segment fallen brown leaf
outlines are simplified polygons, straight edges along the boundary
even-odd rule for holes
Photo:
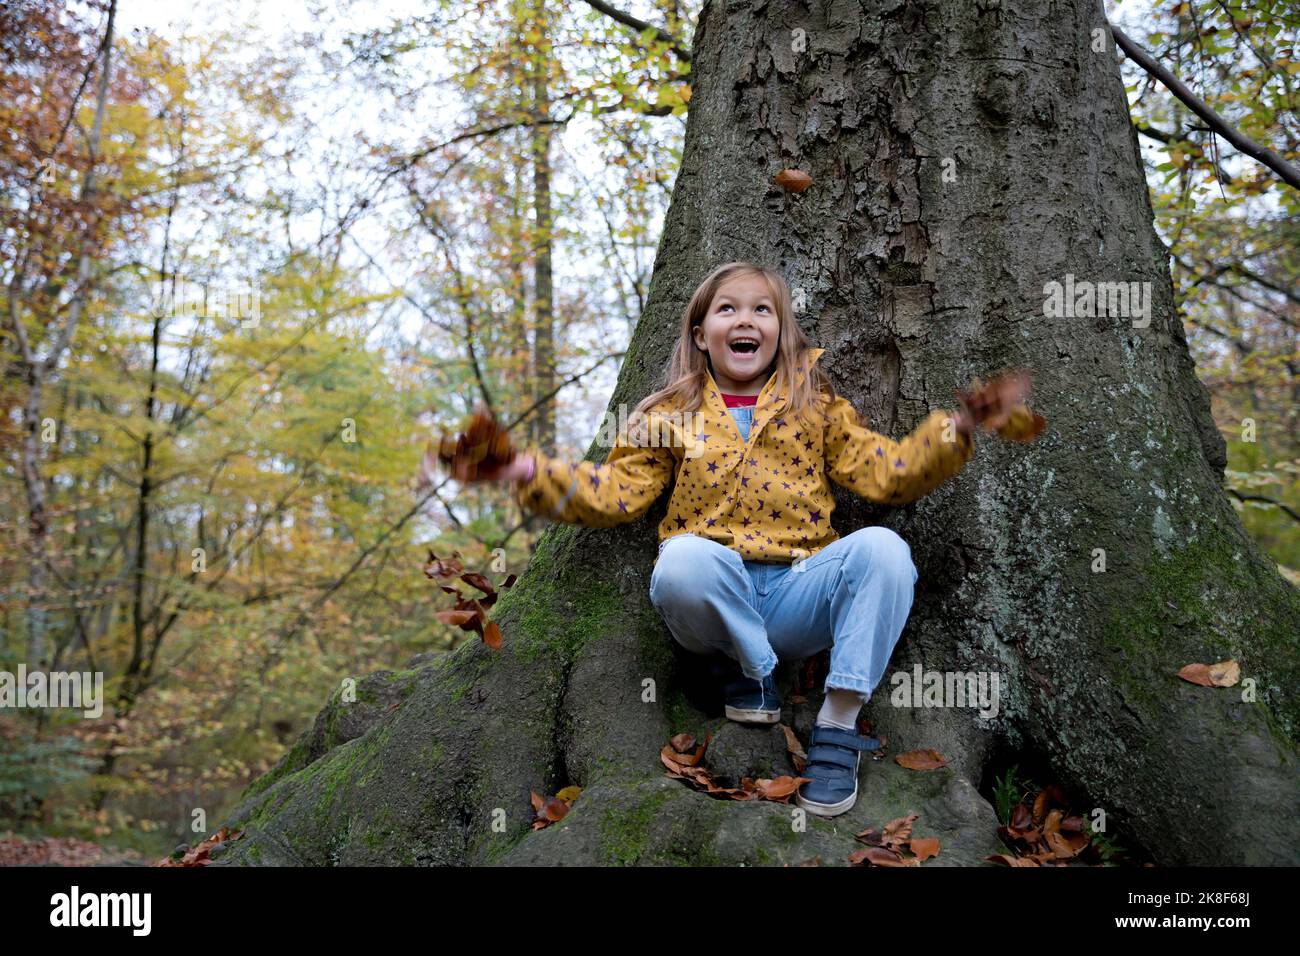
[[[909,847],[916,856],[918,863],[938,855],[940,848],[940,842],[938,838],[912,838],[909,842]]]
[[[873,827],[856,834],[855,838],[869,845],[878,846],[884,845],[884,835],[881,830]]]
[[[243,836],[243,830],[231,831],[225,827],[221,827],[217,832],[202,841],[189,850],[179,861],[167,858],[154,865],[161,867],[194,867],[205,866],[210,863],[210,850],[218,844],[239,839]]]
[[[1043,819],[1048,805],[1049,797],[1045,789],[1039,793],[1034,801],[1032,811],[1032,819],[1035,824],[1041,823]]]
[[[851,853],[848,859],[851,865],[860,865],[865,861],[875,866],[898,867],[916,866],[920,864],[916,858],[906,859],[892,849],[885,847],[869,846]]]
[[[946,758],[933,749],[920,749],[906,752],[895,756],[895,762],[907,769],[922,771],[934,770],[946,766]]]
[[[1210,665],[1197,663],[1187,665],[1180,669],[1177,676],[1189,682],[1208,687],[1228,687],[1236,685],[1240,678],[1240,666],[1234,659]]]
[[[897,845],[908,840],[911,836],[913,823],[917,820],[919,815],[914,812],[907,816],[898,818],[886,824],[883,837],[885,845]]]
[[[755,787],[761,794],[763,799],[778,802],[786,802],[798,789],[804,782],[809,782],[812,778],[785,775],[772,779],[760,779],[755,782]]]
[[[807,756],[792,728],[782,723],[781,728],[786,736],[787,747],[796,771],[801,773],[807,766]]]

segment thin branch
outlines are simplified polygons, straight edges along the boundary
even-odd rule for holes
[[[1300,523],[1300,513],[1290,506],[1285,503],[1262,495],[1246,494],[1230,488],[1229,487],[1228,492],[1241,501],[1256,501],[1274,505],[1278,507],[1296,521]]]
[[[683,46],[676,37],[664,30],[621,11],[600,0],[584,0],[592,8],[618,22],[634,29],[639,33],[643,32],[648,29],[654,30],[656,38],[665,43],[682,59],[689,63],[692,59],[690,51]]]
[[[1135,119],[1134,124],[1139,134],[1166,145],[1173,143],[1185,143],[1200,151],[1204,156],[1204,151],[1200,144],[1184,135],[1170,133]],[[1217,178],[1220,183],[1229,183],[1234,178],[1228,173],[1217,159],[1212,159],[1211,162]]]
[[[1190,285],[1191,288],[1204,284],[1221,290],[1239,301],[1271,316],[1282,324],[1294,329],[1300,328],[1297,323],[1278,310],[1247,297],[1234,286],[1218,281],[1219,277],[1228,272],[1234,271],[1232,265],[1222,265],[1206,273],[1199,272],[1194,266],[1174,253],[1173,258],[1177,264],[1195,278]]]
[[[1230,263],[1227,268],[1252,282],[1283,296],[1294,304],[1300,305],[1300,294],[1292,290],[1287,289],[1254,272],[1245,266],[1238,263]]]
[[[1242,153],[1252,157],[1275,172],[1290,186],[1300,190],[1300,171],[1272,149],[1258,144],[1231,126],[1176,76],[1160,64],[1146,51],[1135,43],[1119,28],[1111,24],[1110,29],[1116,42],[1126,55],[1163,84],[1184,104],[1209,125],[1211,130],[1221,135]]]

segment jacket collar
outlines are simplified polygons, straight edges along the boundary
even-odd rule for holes
[[[715,394],[717,398],[717,405],[721,406],[725,413],[726,407],[721,398],[721,391],[706,365],[706,375],[709,392],[705,399],[711,399]],[[807,367],[809,371],[827,349],[820,347],[811,347],[804,350],[807,357]],[[760,400],[776,382],[776,376],[772,375],[768,380],[758,395]],[[802,372],[797,372],[796,376],[798,380],[802,380],[803,376]]]
[[[706,367],[707,393],[704,397],[705,404],[711,407],[715,416],[720,415],[725,420],[729,419],[730,415],[722,398],[722,393],[711,373]],[[753,443],[759,432],[772,416],[772,412],[770,408],[761,412],[756,412],[750,434],[750,443]],[[806,365],[809,371],[827,349],[820,347],[810,347],[805,349]],[[765,384],[757,398],[760,406],[769,391],[775,388],[777,376],[772,375]],[[796,379],[801,382],[804,376],[802,372],[796,372]],[[732,432],[739,442],[739,434],[733,427]]]

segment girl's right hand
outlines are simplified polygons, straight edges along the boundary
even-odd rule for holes
[[[520,453],[508,463],[492,469],[479,469],[476,476],[468,480],[470,484],[488,481],[520,481],[529,479],[534,475],[535,466],[532,456]],[[433,485],[441,470],[435,455],[428,451],[423,458],[417,471],[416,484],[416,492],[422,492]]]
[[[480,468],[475,478],[471,479],[471,483],[486,481],[523,481],[532,476],[535,466],[533,459],[530,455],[518,454],[510,462],[492,469],[484,469]]]

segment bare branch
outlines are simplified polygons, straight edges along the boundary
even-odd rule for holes
[[[1230,488],[1229,487],[1228,492],[1241,501],[1256,501],[1274,505],[1278,507],[1296,521],[1300,523],[1300,513],[1290,506],[1285,503],[1262,495],[1246,494]]]
[[[592,8],[618,22],[634,29],[639,33],[649,29],[653,29],[657,39],[668,44],[671,48],[680,58],[689,63],[692,59],[691,54],[673,35],[664,30],[621,11],[600,0],[585,0]]]
[[[1199,150],[1201,149],[1200,144],[1184,135],[1170,133],[1140,121],[1135,120],[1134,124],[1139,134],[1166,145],[1173,143],[1185,143]],[[1216,159],[1211,161],[1218,180],[1222,183],[1229,183],[1233,178]]]
[[[1275,172],[1290,186],[1300,190],[1300,171],[1272,149],[1259,145],[1227,123],[1185,84],[1127,36],[1122,30],[1112,24],[1110,28],[1116,42],[1126,55],[1164,85],[1184,104],[1209,125],[1211,130],[1221,135],[1242,153],[1252,157]]]

